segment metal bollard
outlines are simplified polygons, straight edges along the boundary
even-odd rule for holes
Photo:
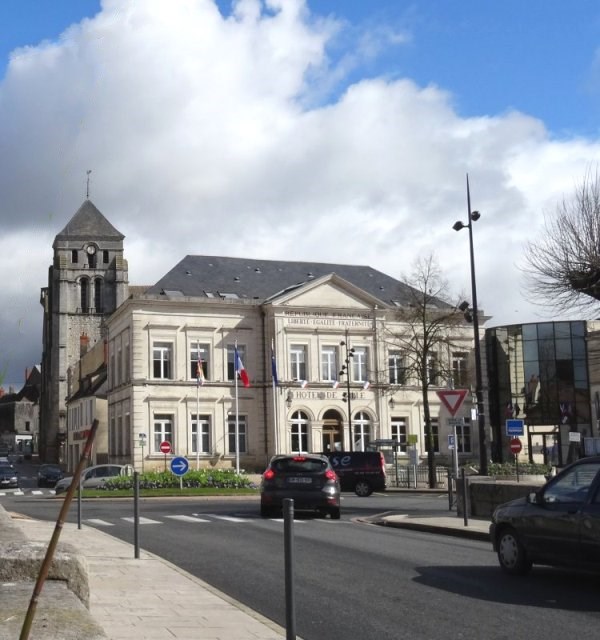
[[[296,640],[295,602],[294,589],[294,558],[293,535],[294,511],[294,499],[283,499],[284,530],[285,579],[286,617],[286,640]]]

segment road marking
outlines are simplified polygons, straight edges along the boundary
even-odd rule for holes
[[[243,519],[238,517],[230,516],[223,516],[216,514],[200,514],[203,515],[208,516],[216,519],[221,520],[232,522],[247,522],[247,519]]]
[[[167,518],[186,522],[201,523],[206,523],[211,521],[204,519],[192,516],[184,515],[168,515],[164,517]]]
[[[142,524],[162,524],[162,522],[142,517],[139,518],[139,523]],[[130,523],[134,523],[134,518],[132,517],[124,517],[120,519]]]
[[[274,522],[284,523],[284,519],[282,518],[271,518],[270,520]],[[304,524],[308,521],[304,520],[300,520],[294,519],[293,522],[295,523]]]
[[[111,523],[101,519],[87,519],[86,522],[100,526],[108,526],[106,527],[114,526],[114,523]]]
[[[32,490],[31,493],[33,495],[42,495],[45,493],[42,491],[36,490]]]

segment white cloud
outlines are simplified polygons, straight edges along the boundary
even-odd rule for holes
[[[152,284],[186,254],[197,253],[368,264],[396,277],[409,272],[416,256],[435,250],[457,292],[469,289],[468,236],[451,230],[455,219],[466,219],[465,174],[470,174],[473,207],[483,214],[474,227],[480,305],[499,322],[531,321],[538,318],[520,294],[521,277],[517,267],[524,243],[541,225],[543,216],[578,180],[599,150],[595,140],[552,141],[540,120],[514,112],[463,119],[455,112],[452,95],[437,86],[421,87],[409,80],[366,79],[353,84],[338,100],[310,109],[310,96],[338,74],[327,55],[327,46],[343,25],[313,16],[301,0],[271,1],[266,8],[256,0],[239,1],[232,15],[224,18],[210,0],[161,1],[104,0],[102,13],[67,30],[59,40],[15,52],[0,90],[0,131],[4,151],[0,160],[0,186],[3,196],[4,258],[0,259],[8,284],[0,294],[5,322],[0,332],[0,344],[14,344],[25,324],[16,327],[10,309],[27,324],[28,348],[22,350],[17,372],[41,359],[40,288],[46,285],[52,241],[85,198],[85,171],[92,168],[91,199],[124,235],[131,284]]]

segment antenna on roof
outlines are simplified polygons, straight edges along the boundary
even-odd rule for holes
[[[93,170],[87,170],[86,173],[87,177],[86,194],[86,199],[89,199],[89,193],[90,179],[90,175],[92,171]]]

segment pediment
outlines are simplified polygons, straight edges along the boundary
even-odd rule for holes
[[[380,308],[384,307],[385,303],[340,277],[335,274],[330,274],[311,282],[303,284],[283,294],[272,300],[273,306],[322,308],[334,308],[371,310],[376,306]]]

